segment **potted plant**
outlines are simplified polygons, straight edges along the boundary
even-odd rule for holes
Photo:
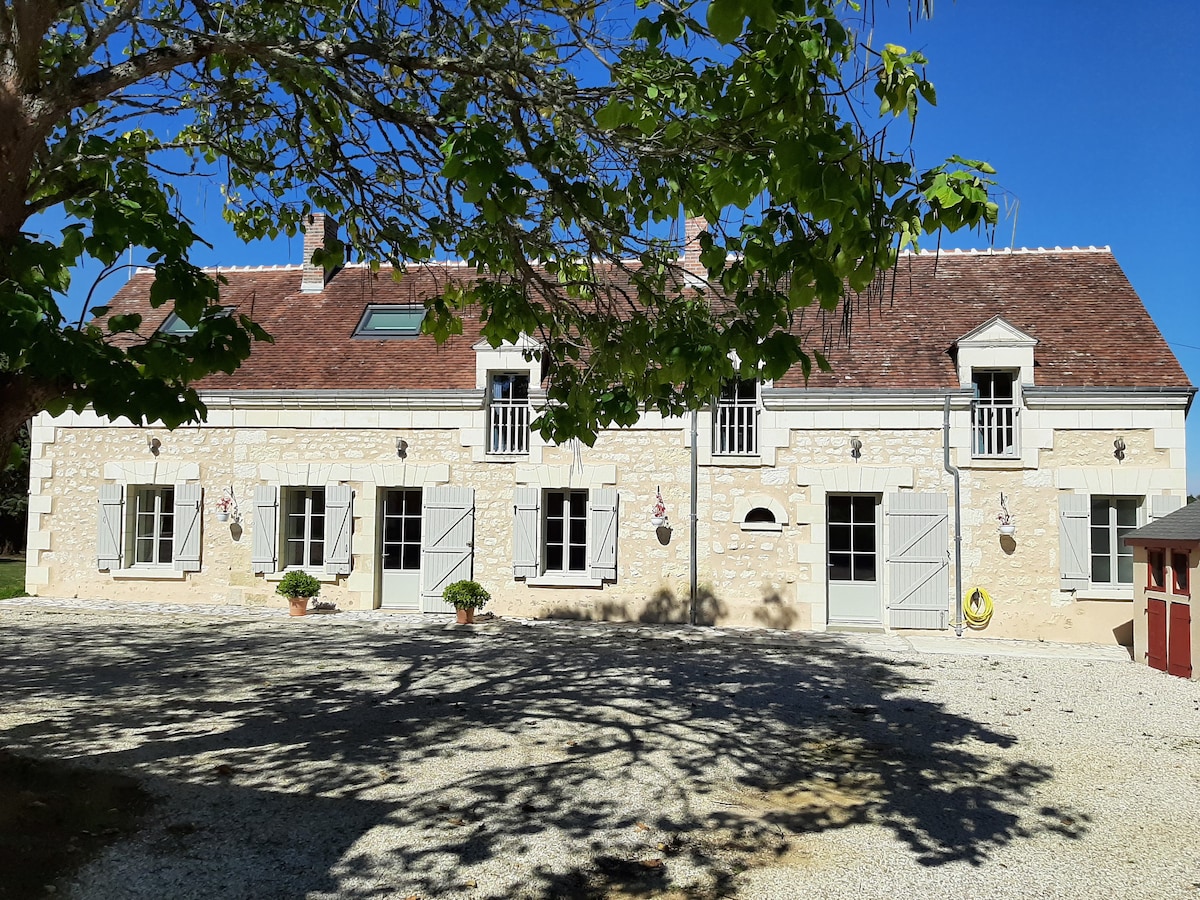
[[[1010,513],[1007,505],[1005,493],[1000,493],[1000,503],[1001,511],[997,517],[999,524],[999,533],[1003,536],[1011,536],[1015,534],[1016,526],[1013,520],[1014,518]]]
[[[233,498],[228,495],[223,495],[215,504],[218,521],[225,522],[229,520],[232,507],[234,503]]]
[[[316,597],[320,592],[322,586],[316,578],[303,571],[290,571],[285,574],[277,586],[276,593],[288,597],[289,603],[289,614],[293,616],[302,616],[306,614],[310,598]]]
[[[474,622],[474,611],[483,607],[490,598],[490,594],[478,583],[472,580],[461,580],[446,586],[443,592],[443,599],[457,610],[457,623],[462,624],[469,624]]]

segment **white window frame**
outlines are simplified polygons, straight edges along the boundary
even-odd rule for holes
[[[589,521],[590,511],[590,494],[586,489],[550,489],[542,492],[542,527],[540,536],[542,553],[541,574],[553,577],[586,577],[589,569],[591,530]],[[551,497],[563,497],[563,515],[552,517],[550,511]],[[551,524],[552,520],[562,521],[562,539],[552,543],[550,539]],[[571,523],[581,521],[584,534],[584,542],[572,541]],[[583,503],[582,515],[575,516],[571,510],[571,500],[573,496],[581,496]],[[552,547],[562,553],[562,566],[552,567],[549,561]],[[571,550],[578,547],[582,552],[582,564],[574,568],[570,562]]]
[[[1089,499],[1088,536],[1088,572],[1090,585],[1100,589],[1132,590],[1136,581],[1133,563],[1133,549],[1124,545],[1121,537],[1137,528],[1143,519],[1144,498],[1135,496],[1110,495],[1091,495]],[[1132,525],[1123,526],[1118,523],[1115,505],[1116,501],[1132,501],[1134,505],[1134,521]],[[1110,581],[1101,581],[1094,578],[1096,560],[1099,556],[1109,559]],[[1096,554],[1094,546],[1095,530],[1102,527],[1107,533],[1108,553]],[[1119,580],[1119,562],[1122,557],[1129,560],[1130,578],[1128,582]],[[1104,502],[1107,508],[1107,521],[1101,525],[1096,524],[1096,504]]]
[[[713,405],[712,456],[717,457],[758,457],[760,440],[758,416],[762,386],[757,379],[731,379],[724,384]],[[748,385],[753,385],[753,397],[742,397],[742,390]]]
[[[488,391],[487,454],[495,456],[528,456],[530,449],[530,435],[531,407],[529,401],[530,378],[528,372],[495,372],[488,375]],[[507,379],[511,394],[518,380],[525,379],[525,398],[497,397],[497,391],[502,379]]]
[[[282,571],[299,570],[324,573],[327,550],[325,546],[325,486],[289,486],[283,488],[280,509],[280,537]],[[289,536],[289,524],[297,515],[303,520],[302,535],[299,541],[303,562],[299,564],[290,562],[297,539]],[[318,516],[313,511],[313,500],[318,491],[321,496],[321,505],[319,533],[314,536],[314,524]],[[304,497],[303,511],[298,514],[292,512],[292,499],[301,493]],[[311,561],[313,544],[321,544],[321,557],[315,562]]]
[[[974,459],[1012,459],[1020,457],[1020,412],[1021,406],[1019,373],[1013,370],[1001,369],[972,369],[972,385],[974,394],[971,404],[971,452]],[[995,376],[1004,376],[1010,379],[1011,398],[998,403],[995,394]],[[986,378],[990,380],[989,396],[981,396],[981,379]]]
[[[127,569],[172,569],[174,564],[175,488],[169,485],[128,485],[127,490],[133,501],[128,504],[126,528],[126,552]],[[150,541],[151,552],[149,560],[139,560],[139,545],[145,541]],[[163,542],[167,543],[166,558],[162,558]],[[169,533],[164,534],[164,526],[169,526]],[[148,500],[150,508],[145,508]]]

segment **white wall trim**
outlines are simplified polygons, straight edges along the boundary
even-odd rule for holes
[[[257,476],[260,481],[283,486],[317,486],[340,482],[357,482],[383,486],[416,487],[431,484],[449,483],[449,464],[414,465],[399,463],[364,464],[324,463],[272,463],[257,466]]]
[[[158,485],[172,485],[180,482],[199,481],[199,464],[156,459],[144,461],[127,461],[104,463],[102,472],[105,480],[123,482],[127,484]]]
[[[549,489],[574,488],[587,488],[605,486],[615,486],[617,482],[616,465],[583,466],[581,470],[565,465],[518,465],[514,469],[514,483]]]
[[[1186,495],[1186,472],[1176,469],[1114,466],[1105,468],[1093,467],[1065,467],[1055,470],[1055,486],[1059,489],[1101,495],[1118,495],[1139,496],[1158,491]]]

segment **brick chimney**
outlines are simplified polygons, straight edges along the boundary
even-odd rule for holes
[[[337,225],[335,220],[320,213],[309,214],[304,232],[301,285],[300,290],[305,293],[320,293],[328,282],[330,274],[323,265],[312,265],[312,257],[315,251],[330,245],[337,237]]]
[[[701,216],[686,218],[684,224],[684,245],[681,265],[686,270],[701,275],[707,275],[707,271],[699,259],[700,246],[698,238],[700,234],[709,228],[707,220]]]

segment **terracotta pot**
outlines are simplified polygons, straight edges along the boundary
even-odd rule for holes
[[[306,615],[309,603],[309,599],[300,597],[289,597],[289,616],[302,616]]]
[[[456,619],[458,624],[470,624],[474,623],[474,608],[467,608],[465,609],[456,609]]]

